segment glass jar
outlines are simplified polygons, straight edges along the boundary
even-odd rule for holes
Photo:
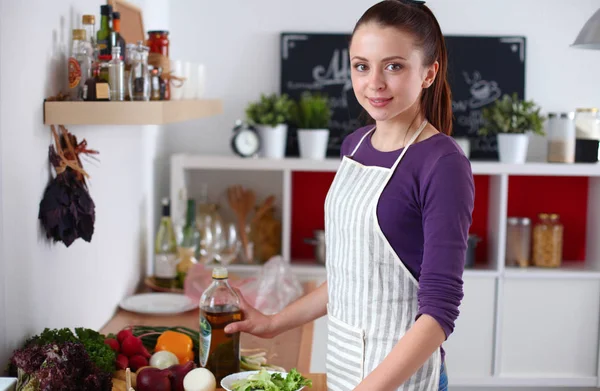
[[[563,238],[563,226],[559,219],[559,215],[555,214],[539,213],[538,220],[533,230],[533,252],[532,261],[534,266],[543,267],[560,267],[562,262]]]
[[[505,262],[507,267],[526,267],[530,265],[531,242],[531,219],[524,217],[509,217],[507,221],[507,234]]]
[[[250,239],[253,244],[254,260],[259,263],[263,263],[267,261],[272,257],[281,254],[281,239],[282,233],[281,222],[275,218],[275,208],[271,207],[264,212],[259,218],[253,221],[250,230]],[[255,208],[255,212],[259,209]]]
[[[132,54],[132,64],[129,76],[128,84],[129,84],[130,99],[133,101],[149,101],[151,88],[149,68],[148,65],[148,47],[144,46],[140,40]]]
[[[575,120],[576,128],[576,142],[575,161],[580,162],[597,163],[600,159],[600,116],[597,108],[580,108],[576,110]]]
[[[573,163],[575,160],[575,145],[576,137],[575,124],[574,120],[575,116],[574,112],[566,113],[549,113],[547,130],[548,150],[547,161],[555,163]]]
[[[170,44],[169,37],[169,32],[165,30],[155,30],[148,32],[149,37],[148,41],[149,51],[153,57],[151,63],[157,68],[159,67],[166,70],[170,67],[169,58],[169,48]],[[169,83],[166,83],[163,96],[163,100],[170,100],[170,90]]]

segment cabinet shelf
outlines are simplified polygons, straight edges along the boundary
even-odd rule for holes
[[[159,125],[185,121],[217,115],[223,112],[222,101],[215,99],[200,99],[196,100],[160,101],[149,101],[145,102],[131,101],[109,102],[51,101],[44,101],[44,124],[49,125],[53,124],[72,125]]]

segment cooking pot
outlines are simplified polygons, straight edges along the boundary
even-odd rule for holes
[[[325,234],[324,230],[315,230],[314,233],[315,236],[312,238],[304,238],[305,243],[311,244],[315,247],[314,252],[317,263],[321,264],[325,264]]]

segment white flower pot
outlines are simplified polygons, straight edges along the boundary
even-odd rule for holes
[[[297,129],[300,157],[303,158],[317,160],[321,160],[325,159],[326,155],[329,137],[329,129]]]
[[[505,163],[511,163],[520,164],[525,163],[528,149],[529,138],[528,134],[499,133],[497,136],[499,157],[500,162]]]
[[[274,158],[279,159],[284,157],[286,148],[287,134],[288,129],[287,124],[280,124],[274,127],[266,125],[257,125],[256,128],[260,136],[262,145],[261,146],[260,156],[266,158]]]

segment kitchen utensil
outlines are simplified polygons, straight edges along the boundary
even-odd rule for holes
[[[315,238],[305,238],[304,242],[315,246],[315,250],[314,250],[316,262],[320,264],[325,264],[326,260],[325,232],[322,230],[315,230],[314,232]]]
[[[246,230],[246,217],[248,213],[246,205],[246,193],[244,189],[241,185],[235,185],[228,188],[228,200],[230,206],[237,216],[238,224],[238,231],[242,245],[242,250],[245,255],[245,258],[248,259],[248,236]]]
[[[276,196],[272,195],[268,197],[258,209],[255,214],[252,220],[252,224],[256,223],[269,209],[273,207],[275,201],[275,197]]]

